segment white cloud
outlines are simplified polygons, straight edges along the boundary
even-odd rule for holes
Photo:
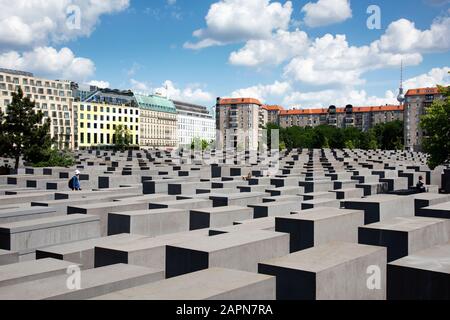
[[[409,79],[404,82],[405,89],[421,88],[428,87],[434,87],[437,85],[450,85],[450,76],[448,72],[450,72],[450,67],[444,67],[442,68],[434,68],[427,73]]]
[[[200,86],[195,84],[186,86],[184,89],[177,88],[173,82],[169,80],[166,80],[161,87],[154,89],[154,92],[160,93],[164,96],[168,96],[170,99],[177,100],[194,103],[205,104],[214,104],[214,99],[213,95],[209,92],[203,90]]]
[[[176,0],[167,0],[168,5],[175,5],[176,4]]]
[[[21,54],[16,51],[11,51],[1,54],[0,55],[0,66],[5,68],[22,70],[37,73],[39,76],[70,80],[84,81],[93,75],[95,71],[95,66],[93,62],[87,58],[75,57],[74,53],[68,48],[63,48],[58,51],[54,48],[50,47],[38,47],[30,51],[28,51]]]
[[[229,58],[229,62],[234,65],[249,66],[256,66],[268,64],[274,65],[278,65],[291,58],[307,49],[309,44],[308,36],[305,32],[298,30],[291,32],[283,30],[278,30],[271,38],[262,40],[251,40],[247,42],[245,46],[236,52],[232,52]]]
[[[338,89],[331,89],[305,92],[295,91],[289,92],[282,102],[287,106],[297,106],[303,108],[323,108],[331,105],[342,106],[349,104],[356,106],[376,106],[389,104],[392,105],[398,105],[397,96],[397,91],[387,90],[384,96],[378,96],[370,95],[364,90],[357,90],[350,86]],[[450,67],[445,67],[441,68],[436,68],[432,69],[427,73],[408,79],[403,83],[406,90],[415,88],[428,87],[433,87],[437,84],[450,85],[450,77],[448,73],[450,71]]]
[[[416,28],[414,23],[406,19],[401,19],[390,24],[384,35],[377,41],[375,43],[382,51],[398,53],[409,53],[413,52],[417,53],[438,52],[450,50],[450,17],[444,17],[434,21],[429,29],[423,31]]]
[[[88,84],[94,86],[95,86],[102,89],[106,88],[110,88],[110,83],[106,81],[91,80],[91,81],[86,84]]]
[[[284,76],[287,78],[313,85],[324,86],[335,85],[344,86],[351,86],[363,84],[365,81],[361,78],[362,74],[370,70],[374,70],[382,68],[400,66],[401,60],[406,65],[416,65],[422,62],[422,55],[413,53],[407,54],[397,54],[381,52],[378,47],[374,45],[357,47],[349,45],[345,35],[335,35],[327,34],[321,38],[317,38],[310,47],[301,54],[292,59],[284,68]]]
[[[144,82],[139,81],[132,78],[130,81],[131,89],[137,93],[144,94],[151,94],[153,93],[150,85]]]
[[[316,27],[329,25],[337,23],[342,22],[352,17],[352,12],[349,0],[320,0],[315,3],[309,2],[303,7],[301,11],[305,13],[304,21],[307,26],[312,27]]]
[[[186,42],[184,47],[190,49],[200,49],[217,45],[221,45],[249,40],[270,38],[274,30],[288,30],[292,12],[292,2],[288,1],[283,4],[269,0],[221,0],[212,4],[206,17],[205,17],[207,28],[196,30],[192,35],[200,40],[196,43]]]
[[[267,99],[267,98],[277,96],[281,96],[287,93],[292,88],[288,82],[282,82],[276,81],[275,83],[268,85],[261,85],[261,84],[254,86],[237,90],[230,95],[234,98],[249,97],[258,99],[264,103]]]
[[[80,36],[88,36],[92,33],[99,21],[101,15],[119,12],[125,9],[129,6],[129,0],[29,0],[0,0],[0,46],[5,48],[30,47],[47,45],[50,42],[57,42],[70,40]],[[73,11],[68,11],[69,6],[77,6],[80,10],[81,23],[79,28],[69,28],[67,22],[69,17],[74,17]]]
[[[178,88],[176,86],[172,81],[168,80],[164,81],[162,86],[154,88],[149,84],[145,82],[141,82],[131,78],[130,83],[132,88],[135,92],[143,94],[159,94],[163,96],[168,96],[170,99],[193,103],[204,104],[210,105],[214,103],[214,97],[212,93],[203,90],[199,84],[193,84],[187,85],[184,89]]]
[[[293,92],[284,99],[284,104],[288,106],[294,106],[304,108],[325,108],[331,105],[335,105],[339,107],[349,104],[356,106],[376,106],[388,104],[399,104],[396,100],[396,96],[393,91],[387,91],[384,97],[369,96],[365,90],[355,90],[351,88],[347,88],[345,89],[332,89],[309,92]]]

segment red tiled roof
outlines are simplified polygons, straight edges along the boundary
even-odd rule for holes
[[[281,106],[277,105],[263,105],[262,108],[269,111],[282,111],[285,109]]]
[[[428,94],[437,94],[439,93],[439,89],[436,87],[432,87],[434,88],[423,88],[411,89],[407,91],[406,96],[427,95]]]
[[[223,98],[225,99],[220,99],[218,104],[221,105],[242,104],[255,104],[261,106],[262,104],[258,99],[250,98]]]

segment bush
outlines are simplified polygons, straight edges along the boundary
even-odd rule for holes
[[[51,149],[46,153],[47,160],[38,162],[39,163],[32,163],[33,168],[34,167],[70,167],[74,165],[75,161],[73,157],[68,153],[67,152],[63,152]]]

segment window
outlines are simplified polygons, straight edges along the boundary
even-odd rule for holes
[[[80,143],[83,144],[84,144],[84,133],[80,133]]]

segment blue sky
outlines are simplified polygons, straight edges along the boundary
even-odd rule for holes
[[[368,0],[313,0],[309,1],[229,0],[106,0],[102,6],[95,6],[88,0],[53,0],[49,1],[27,0],[31,5],[18,9],[13,7],[26,0],[0,0],[0,37],[0,66],[22,69],[29,69],[38,75],[55,78],[71,78],[82,82],[96,81],[115,88],[128,89],[151,93],[168,91],[169,96],[213,106],[216,96],[254,96],[268,103],[301,108],[350,103],[356,105],[394,103],[399,81],[400,60],[405,62],[404,75],[407,87],[432,85],[437,82],[448,83],[450,39],[450,5],[448,0],[412,0],[408,1]],[[67,14],[67,6],[75,4],[81,9],[81,27],[75,30],[67,30],[61,16]],[[369,30],[365,24],[369,16],[366,11],[371,4],[378,5],[381,11],[381,30]],[[20,35],[14,39],[6,34],[9,29]],[[277,39],[277,34],[283,34],[284,40]],[[296,38],[299,44],[291,47]],[[347,47],[353,47],[349,55]]]

